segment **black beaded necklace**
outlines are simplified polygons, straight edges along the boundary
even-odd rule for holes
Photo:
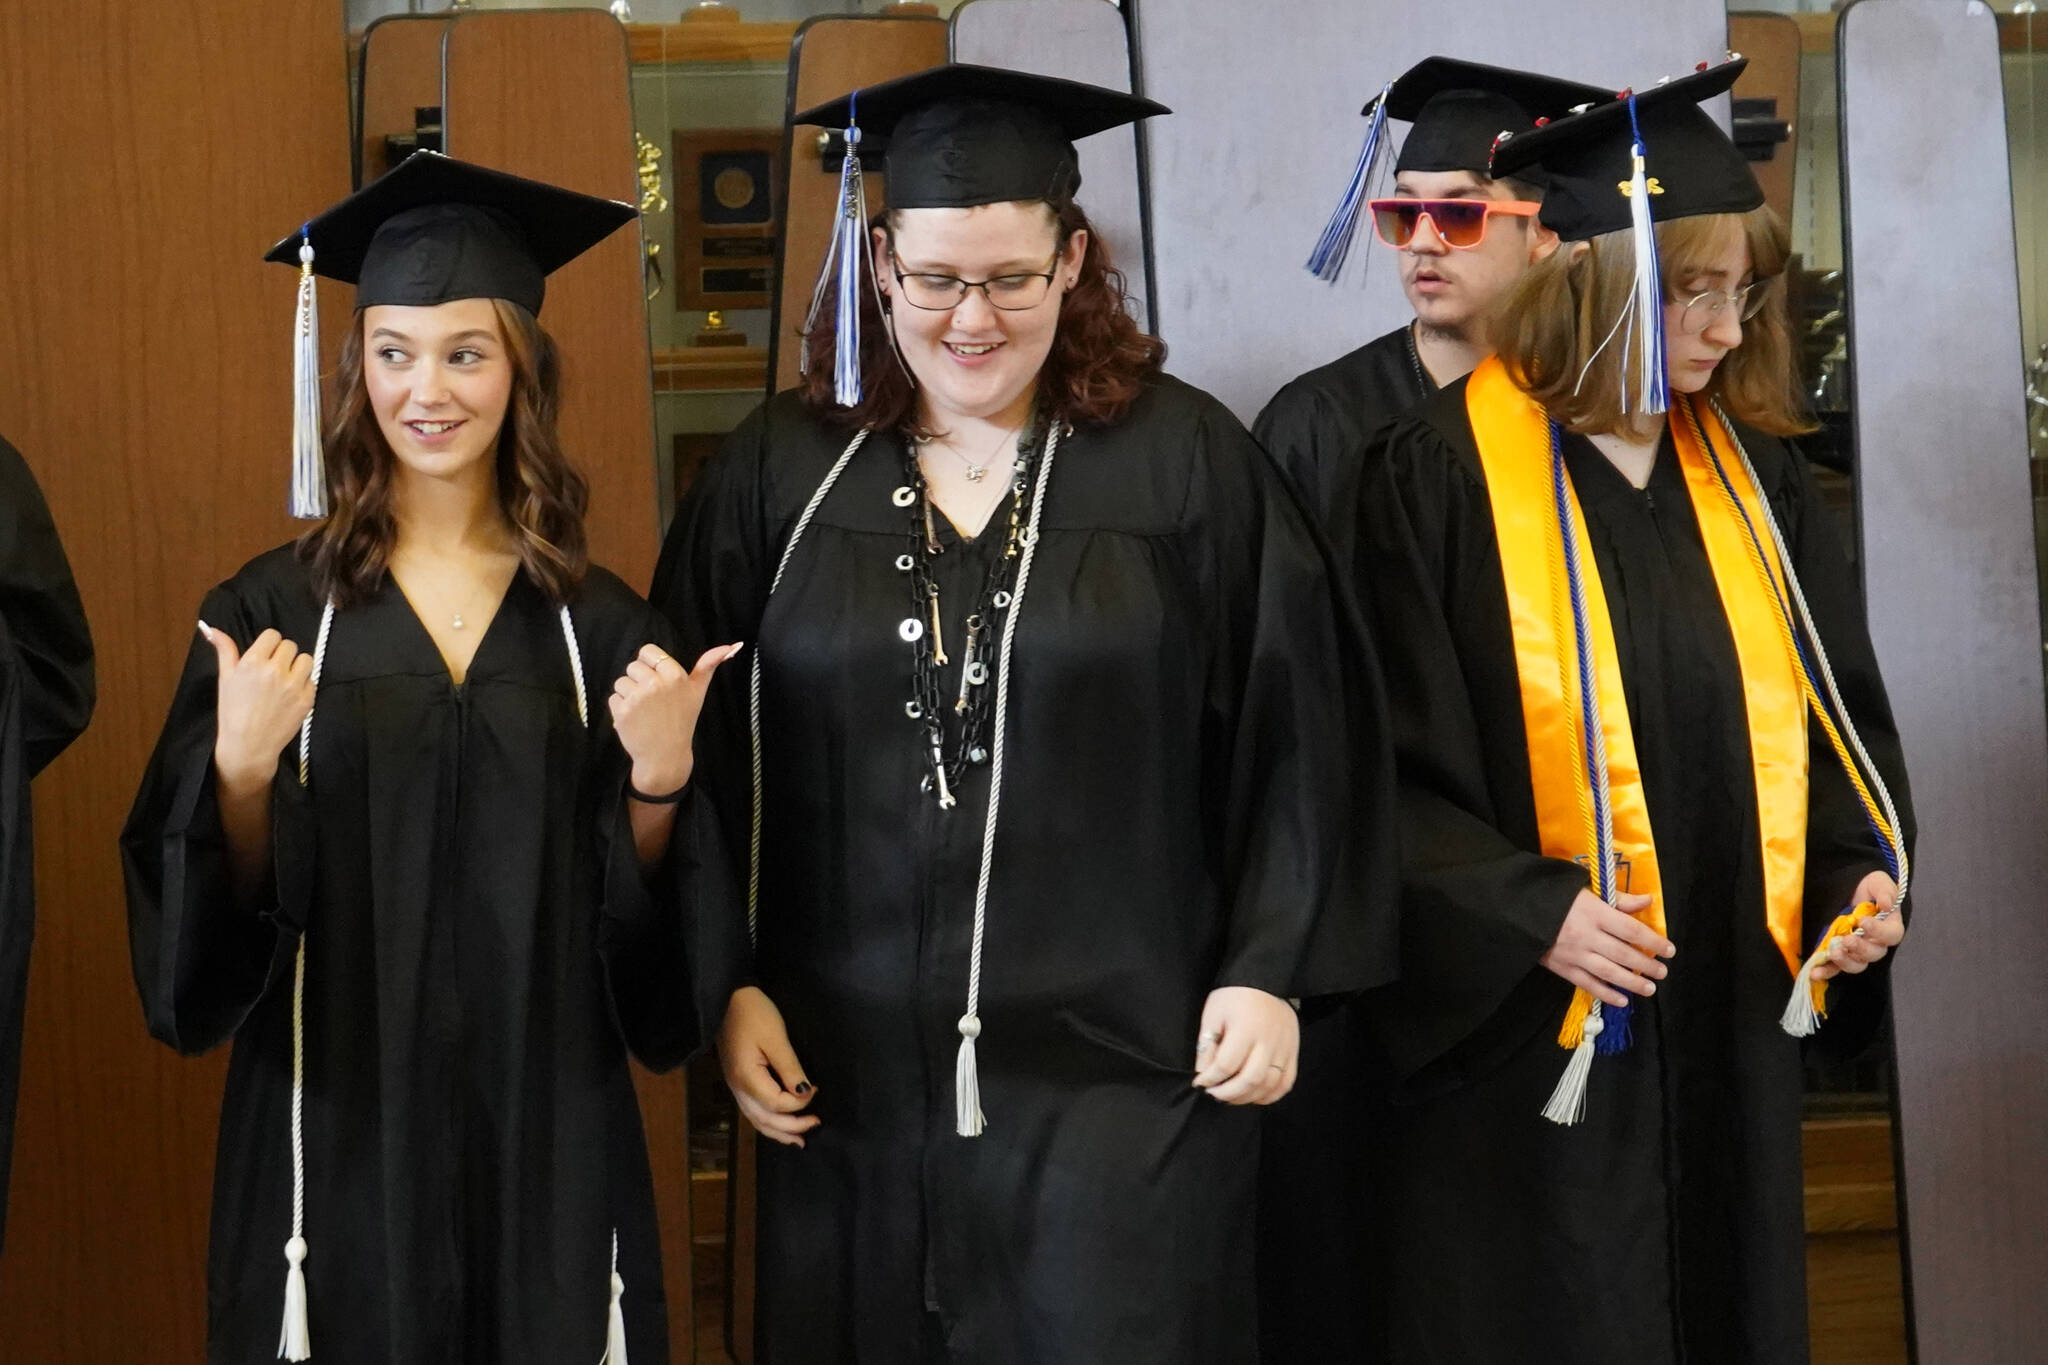
[[[991,563],[978,599],[963,621],[964,638],[958,659],[958,684],[949,700],[942,693],[943,672],[956,661],[945,648],[945,616],[932,563],[946,548],[938,541],[935,510],[918,459],[916,442],[905,442],[905,484],[894,491],[893,502],[909,514],[909,548],[895,563],[909,580],[912,608],[897,632],[911,648],[913,692],[904,712],[918,728],[927,771],[923,786],[947,810],[956,804],[955,792],[968,766],[988,762],[987,742],[993,706],[993,663],[1003,615],[1009,609],[1023,540],[1026,501],[1038,463],[1042,422],[1035,422],[1019,434],[1012,474],[1009,519],[1003,548]],[[955,720],[950,747],[946,717],[949,710]]]

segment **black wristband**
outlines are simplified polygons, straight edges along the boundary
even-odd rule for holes
[[[650,795],[642,792],[633,785],[629,778],[625,790],[631,799],[650,805],[675,805],[683,800],[689,789],[688,783],[665,795]]]

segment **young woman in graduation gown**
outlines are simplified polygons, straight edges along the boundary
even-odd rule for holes
[[[1801,456],[1781,290],[1787,242],[1741,155],[1695,103],[1728,87],[1738,61],[1516,136],[1495,154],[1498,175],[1538,158],[1551,183],[1543,213],[1567,246],[1533,271],[1503,309],[1497,356],[1396,427],[1360,471],[1358,577],[1373,601],[1399,735],[1404,843],[1403,980],[1363,998],[1371,1033],[1399,1083],[1378,1116],[1376,1256],[1362,1360],[1455,1365],[1572,1360],[1587,1365],[1793,1365],[1808,1360],[1801,1158],[1802,1062],[1786,1001],[1817,943],[1816,979],[1836,976],[1820,1041],[1857,1048],[1882,1015],[1881,979],[1868,972],[1905,933],[1896,903],[1906,850],[1899,746],[1857,599],[1854,576]],[[1669,412],[1657,413],[1639,361],[1661,312]],[[1843,708],[1815,678],[1829,723],[1804,698],[1786,621],[1815,673],[1825,652]],[[1638,276],[1630,192],[1647,201],[1657,250]],[[1612,812],[1614,860],[1604,861],[1595,789]],[[1869,906],[1853,928],[1830,921],[1859,902]],[[1812,619],[1788,601],[1795,576]]]
[[[585,552],[586,484],[556,440],[560,358],[537,322],[544,274],[627,222],[633,210],[422,153],[308,225],[317,270],[360,284],[335,380],[339,405],[325,439],[325,515],[298,541],[257,557],[212,592],[123,839],[135,973],[151,1033],[186,1054],[234,1042],[223,1105],[209,1259],[209,1359],[219,1365],[311,1356],[328,1365],[497,1365],[668,1359],[651,1177],[627,1057],[669,1068],[697,1046],[681,897],[700,856],[689,786],[691,729],[717,650],[690,675],[676,661],[665,621]]]
[[[810,377],[744,422],[692,490],[666,545],[653,595],[690,641],[756,641],[756,712],[740,673],[714,688],[700,769],[742,853],[757,839],[756,953],[736,966],[719,1050],[742,1112],[761,1133],[756,1352],[769,1365],[1237,1363],[1256,1357],[1251,1226],[1260,1106],[1290,1088],[1299,1033],[1289,998],[1367,985],[1386,978],[1386,923],[1361,896],[1377,855],[1390,778],[1374,660],[1331,596],[1324,555],[1284,482],[1220,403],[1160,372],[1162,348],[1127,317],[1121,280],[1074,198],[1073,138],[1159,110],[1127,95],[1009,72],[951,66],[870,89],[797,119],[887,136],[890,207],[867,235],[856,192],[847,291],[859,303],[858,394],[839,388],[833,307],[809,331]]]

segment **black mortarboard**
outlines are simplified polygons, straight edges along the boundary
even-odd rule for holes
[[[1124,92],[1063,79],[980,65],[950,63],[867,87],[795,115],[793,122],[839,128],[858,125],[867,151],[884,150],[888,205],[893,209],[975,206],[995,202],[1049,200],[1071,196],[1081,179],[1073,141],[1169,110],[1156,102]]]
[[[1540,220],[1567,242],[1631,228],[1632,146],[1641,138],[1651,220],[1662,221],[1703,214],[1748,212],[1764,203],[1764,195],[1743,153],[1700,106],[1700,102],[1729,90],[1747,64],[1739,57],[1638,91],[1630,97],[1606,99],[1587,110],[1501,142],[1491,159],[1493,175],[1522,175],[1531,167],[1539,168],[1548,186]]]
[[[295,323],[294,448],[291,514],[314,519],[327,513],[320,444],[321,415],[315,275],[356,285],[356,307],[384,305],[432,306],[470,298],[504,299],[537,315],[543,302],[546,277],[638,215],[631,204],[589,196],[423,150],[312,219],[267,252],[266,261],[299,265],[301,274]]]
[[[1525,133],[1541,120],[1562,118],[1575,106],[1612,99],[1614,90],[1534,73],[1433,55],[1416,64],[1391,84],[1384,93],[1388,117],[1412,124],[1393,169],[1432,172],[1461,170],[1490,176],[1490,157],[1496,139],[1503,133]]]
[[[311,240],[316,275],[357,285],[357,307],[389,304],[431,306],[464,298],[503,298],[537,314],[543,301],[545,277],[638,215],[633,205],[586,195],[421,150],[280,241],[264,258],[275,263],[298,264],[302,240]]]

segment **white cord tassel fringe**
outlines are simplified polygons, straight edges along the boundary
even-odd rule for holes
[[[958,1026],[962,1039],[956,1059],[956,1132],[963,1137],[978,1137],[985,1131],[986,1119],[981,1107],[976,1042],[982,1031],[978,1013],[986,922],[1006,751],[1007,705],[1013,647],[1034,560],[1051,471],[1060,440],[1061,426],[1048,416],[1049,428],[1038,474],[1010,607],[1004,621],[998,657],[997,693],[991,745],[990,782],[974,911],[967,1006]]]
[[[1543,1111],[1543,1117],[1555,1123],[1568,1126],[1578,1124],[1585,1117],[1590,1077],[1598,1037],[1604,1030],[1600,1005],[1596,1000],[1584,1021],[1582,1040],[1574,1050],[1565,1070]]]
[[[615,1230],[612,1237],[612,1262],[607,1333],[607,1349],[599,1365],[628,1365],[627,1347],[622,1302],[625,1287],[623,1279],[618,1270],[618,1238]]]
[[[294,370],[293,461],[289,511],[294,518],[311,520],[327,517],[328,507],[321,442],[322,417],[316,277],[312,269],[314,255],[309,236],[303,236],[299,254],[301,266],[294,325]]]
[[[986,1119],[981,1107],[975,1041],[981,1034],[981,1025],[977,1016],[971,1013],[962,1016],[958,1023],[961,1041],[956,1058],[956,1132],[963,1137],[978,1137],[985,1131]]]
[[[1780,1021],[1783,1031],[1794,1037],[1803,1038],[1814,1035],[1820,1027],[1821,1017],[1813,1003],[1812,974],[1817,963],[1826,960],[1835,940],[1830,939],[1803,963],[1795,977],[1794,987]]]

